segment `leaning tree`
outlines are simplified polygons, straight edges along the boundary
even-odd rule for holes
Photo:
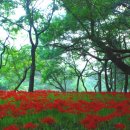
[[[70,0],[61,0],[60,2],[63,7],[67,10],[67,12],[73,16],[77,22],[77,24],[81,26],[82,27],[82,31],[86,32],[84,36],[90,43],[92,47],[94,47],[97,52],[101,52],[105,54],[107,59],[113,62],[119,68],[126,74],[130,74],[130,67],[127,63],[127,59],[130,57],[129,40],[129,22],[130,2],[127,0],[103,0],[105,1],[97,0],[98,1],[92,0],[85,0],[81,1],[77,0],[76,1]],[[80,47],[83,51],[87,53],[88,50],[84,50],[86,49]],[[87,42],[86,41],[86,46],[88,46]]]
[[[129,59],[130,55],[129,38],[129,30],[130,22],[129,18],[130,6],[130,2],[127,0],[81,0],[83,1],[77,0],[57,0],[61,6],[65,8],[66,12],[67,12],[65,17],[64,18],[64,22],[62,18],[61,21],[63,24],[59,28],[55,29],[55,36],[57,32],[57,37],[54,37],[58,40],[55,40],[53,45],[64,48],[66,50],[72,50],[72,49],[78,52],[83,56],[89,55],[94,58],[101,62],[105,63],[107,61],[111,61],[124,73],[126,78],[124,79],[126,80],[124,89],[125,93],[127,91],[128,81],[128,75],[130,75],[130,68]],[[97,54],[101,53],[101,57],[100,55],[94,55],[90,52],[90,48],[91,48],[97,52]],[[66,39],[71,41],[70,44],[65,44],[65,42],[63,42],[63,38],[64,40]],[[73,33],[73,35],[78,34],[78,37],[74,37],[72,38],[68,37],[68,35],[72,36]],[[64,30],[61,34],[61,29]],[[108,67],[107,63],[105,67]]]

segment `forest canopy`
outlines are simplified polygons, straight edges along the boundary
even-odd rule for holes
[[[53,0],[48,3],[44,0],[2,0],[0,3],[0,27],[1,31],[0,40],[0,89],[9,90],[25,90],[31,92],[40,89],[47,89],[58,90],[63,92],[70,91],[99,91],[97,92],[106,91],[110,92],[115,91],[127,92],[130,90],[129,86],[130,64],[130,17],[130,0],[57,0]],[[13,43],[17,42],[18,49]]]

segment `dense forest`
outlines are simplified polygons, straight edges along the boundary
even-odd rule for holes
[[[44,0],[1,0],[0,3],[0,72],[0,90],[25,90],[31,92],[38,89],[57,90],[64,92],[69,91],[93,91],[100,92],[104,91],[111,92],[127,92],[130,90],[129,86],[130,64],[130,29],[130,0],[53,0],[48,3]]]

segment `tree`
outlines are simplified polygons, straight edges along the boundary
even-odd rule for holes
[[[38,54],[38,58],[36,59],[40,62],[37,62],[37,72],[38,70],[41,74],[42,78],[42,82],[54,87],[54,88],[59,90],[63,92],[67,91],[69,89],[68,85],[67,85],[69,81],[71,81],[73,77],[70,72],[68,67],[64,64],[62,55],[63,53],[63,49],[53,48],[46,46],[43,48],[40,47],[37,52]]]
[[[37,47],[39,42],[39,38],[41,34],[45,32],[48,28],[50,24],[50,22],[52,18],[54,12],[56,8],[55,7],[55,0],[53,1],[53,5],[52,9],[51,14],[48,15],[48,17],[49,17],[44,25],[41,24],[43,24],[43,20],[41,23],[39,23],[40,18],[42,21],[42,18],[45,18],[42,16],[42,12],[38,12],[40,11],[36,10],[35,5],[35,3],[34,3],[29,0],[28,0],[25,2],[25,6],[24,9],[25,9],[28,22],[29,28],[28,32],[29,36],[29,38],[31,45],[31,62],[32,60],[30,73],[29,88],[29,92],[32,92],[34,88],[34,79],[36,67],[35,66],[35,55]],[[33,32],[34,30],[35,40],[33,40],[33,39]],[[36,23],[38,23],[38,26],[36,26]],[[40,27],[39,29],[39,26],[42,26],[42,28]]]
[[[29,48],[25,46],[26,47],[22,47],[20,50],[16,50],[18,49],[11,47],[13,48],[8,47],[8,52],[6,51],[4,55],[5,55],[5,59],[3,59],[3,62],[6,62],[6,65],[2,67],[0,71],[0,75],[5,82],[5,84],[9,89],[13,89],[18,90],[20,86],[26,78],[27,73],[29,69],[31,60],[28,53]],[[6,57],[8,57],[8,60],[6,60]]]
[[[22,29],[24,30],[28,33],[29,39],[29,41],[31,45],[31,61],[30,74],[29,87],[28,91],[31,92],[33,91],[34,87],[34,79],[36,67],[36,65],[35,61],[36,61],[35,57],[36,50],[39,43],[39,39],[42,34],[49,28],[52,17],[54,12],[57,8],[56,3],[55,5],[55,0],[53,0],[53,2],[50,6],[48,11],[45,11],[43,6],[42,8],[40,4],[41,1],[39,0],[36,1],[32,0],[23,0],[19,1],[20,0],[16,1],[6,2],[2,3],[5,4],[11,8],[13,4],[15,4],[15,8],[20,7],[25,11],[25,15],[20,17],[20,18],[16,20],[9,18],[11,17],[6,17],[9,15],[4,16],[3,14],[1,17],[5,22],[10,24],[8,25],[13,25],[12,29],[16,32],[20,30],[18,29]],[[9,3],[11,3],[11,5],[9,6]],[[8,13],[7,11],[4,12]],[[42,6],[44,3],[43,1],[43,3]],[[10,28],[9,26],[7,27]],[[8,30],[11,31],[13,30]]]
[[[85,0],[81,1],[77,0],[76,1],[70,0],[60,0],[62,1],[58,1],[61,6],[65,8],[67,12],[65,18],[60,20],[63,24],[59,27],[59,31],[58,32],[58,28],[55,28],[56,31],[52,31],[52,32],[56,32],[55,37],[51,38],[53,39],[51,40],[56,39],[53,45],[53,46],[57,47],[61,47],[65,49],[66,51],[70,50],[74,50],[78,52],[83,56],[87,55],[87,54],[101,62],[102,61],[110,60],[111,61],[120,69],[127,75],[129,75],[130,73],[130,67],[128,62],[126,61],[128,60],[130,56],[130,52],[128,44],[129,35],[129,21],[128,17],[130,4],[129,1],[115,0],[117,1],[109,0],[103,0],[105,1],[97,0],[98,1],[90,0]],[[93,48],[96,52],[101,54],[101,52],[103,56],[96,56],[89,52],[90,48]],[[68,41],[71,44],[66,44],[63,40],[63,39]],[[77,37],[73,36],[76,34],[80,35]],[[65,30],[61,32],[61,28]],[[66,22],[68,18],[69,20],[70,21]],[[67,26],[68,28],[65,27]]]
[[[109,60],[110,60],[119,68],[126,74],[130,74],[130,66],[126,64],[124,58],[128,58],[130,53],[129,48],[126,48],[122,46],[127,43],[126,39],[127,35],[124,31],[128,31],[129,25],[128,13],[129,11],[129,3],[128,1],[124,1],[116,0],[117,1],[109,0],[102,1],[98,0],[97,1],[83,0],[82,2],[78,0],[74,2],[74,1],[67,0],[67,1],[62,0],[63,4],[63,5],[66,9],[76,20],[81,26],[82,30],[86,32],[86,39],[90,40],[93,47],[95,47],[96,51],[99,51],[105,54]],[[121,5],[125,8],[123,12],[117,10]]]
[[[76,89],[74,89],[78,92],[79,92],[79,88],[80,82],[80,80],[85,91],[87,91],[87,89],[85,85],[84,80],[85,74],[84,74],[86,70],[88,63],[88,61],[84,61],[86,62],[84,66],[83,67],[79,67],[77,63],[75,62],[80,59],[81,61],[81,57],[76,55],[77,54],[73,54],[73,52],[68,52],[66,57],[64,57],[64,61],[62,61],[66,64],[65,65],[69,67],[71,71],[71,73],[73,76],[73,77],[77,78]]]

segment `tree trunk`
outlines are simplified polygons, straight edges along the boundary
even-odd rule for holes
[[[107,68],[107,62],[109,61],[105,61],[105,78],[106,88],[109,93],[111,90],[111,88],[109,86],[108,81]]]
[[[113,75],[112,66],[110,66],[110,87],[112,91],[113,89]]]
[[[126,64],[119,58],[118,58],[116,54],[114,54],[113,50],[111,48],[107,47],[105,48],[104,49],[106,53],[108,58],[119,68],[126,74],[130,75],[130,66]]]
[[[124,92],[127,93],[128,85],[128,74],[125,74],[125,83],[124,88]]]
[[[85,90],[86,93],[87,91],[87,87],[86,89],[85,85],[82,75],[81,77],[81,81],[83,86]]]
[[[28,91],[30,92],[33,92],[34,88],[34,79],[36,67],[35,64],[35,54],[36,50],[35,46],[32,46],[31,51],[31,62],[32,60],[30,72],[29,87]]]
[[[64,75],[64,90],[67,91],[66,79]]]
[[[98,73],[98,91],[101,92],[102,91],[101,78],[101,73]]]
[[[79,92],[79,86],[80,76],[78,76],[77,83],[76,92]]]
[[[114,73],[114,92],[116,92],[116,84],[117,72],[116,66],[115,64]]]

